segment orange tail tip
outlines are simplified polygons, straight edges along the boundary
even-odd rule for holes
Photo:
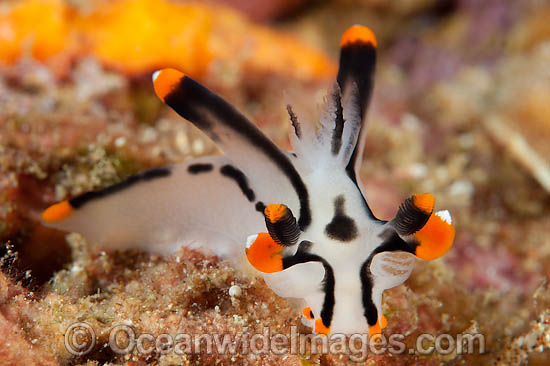
[[[46,210],[42,212],[41,217],[43,221],[48,222],[54,222],[62,220],[68,217],[72,213],[73,209],[69,202],[65,200],[65,201],[60,202],[50,206]]]
[[[159,70],[153,73],[153,82],[155,91],[158,97],[164,102],[166,95],[170,94],[177,86],[179,82],[186,75],[178,70],[168,68],[168,69]]]
[[[304,307],[302,310],[302,314],[309,320],[313,320],[313,313],[310,307]]]
[[[377,41],[375,36],[373,32],[368,28],[364,26],[358,25],[354,25],[346,30],[341,39],[340,47],[343,47],[350,44],[355,43],[368,43],[372,44],[377,49]]]
[[[250,264],[259,271],[265,273],[271,273],[278,272],[283,270],[282,257],[282,250],[285,248],[275,242],[268,233],[260,233],[257,235],[250,236],[247,241],[246,255]]]
[[[325,335],[331,334],[330,333],[330,328],[325,326],[322,320],[322,318],[319,318],[315,320],[315,329],[314,329],[316,334]]]
[[[388,321],[384,315],[381,315],[379,319],[377,320],[375,325],[371,326],[369,326],[369,336],[371,337],[382,334],[382,329],[386,328],[388,325]]]
[[[454,241],[455,231],[449,211],[439,211],[438,213],[432,214],[423,228],[413,235],[420,242],[416,249],[416,256],[425,260],[433,260],[438,258],[445,254],[451,247]]]
[[[422,194],[417,194],[413,196],[413,201],[415,206],[419,209],[425,213],[429,214],[433,211],[435,204],[435,199],[433,195],[429,193],[424,193]]]
[[[285,205],[281,204],[275,204],[271,203],[264,209],[264,213],[270,222],[274,223],[280,220],[285,215],[287,211],[287,207]]]
[[[376,335],[382,334],[381,333],[381,327],[378,321],[374,326],[369,326],[369,336],[372,337]]]
[[[369,336],[372,337],[376,335],[380,335],[382,329],[386,328],[387,324],[387,320],[384,315],[381,315],[377,322],[374,326],[369,326]]]

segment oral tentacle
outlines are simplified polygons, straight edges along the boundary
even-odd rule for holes
[[[448,211],[440,211],[431,215],[422,229],[415,233],[414,236],[419,243],[415,250],[415,255],[420,258],[426,260],[432,260],[442,257],[452,246],[455,235],[455,229],[452,224],[451,217]]]
[[[250,236],[247,241],[247,247],[245,251],[249,263],[260,272],[269,273],[279,272],[283,270],[282,252],[284,247],[273,240],[269,233],[258,233],[260,234]]]

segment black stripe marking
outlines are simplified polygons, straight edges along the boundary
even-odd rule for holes
[[[344,210],[345,198],[341,195],[336,198],[334,202],[335,212],[334,216],[331,222],[325,226],[325,234],[332,239],[341,241],[348,242],[356,238],[358,234],[358,231],[354,220],[350,217],[345,214]]]
[[[343,109],[342,105],[340,89],[337,84],[333,92],[332,97],[336,108],[335,111],[335,125],[332,137],[331,147],[331,151],[333,155],[337,155],[339,153],[342,143],[342,138],[344,126],[345,121],[343,115]]]
[[[213,170],[213,165],[209,163],[198,163],[188,166],[188,169],[187,169],[190,174],[197,174],[209,172]]]
[[[123,181],[105,188],[99,190],[87,192],[69,200],[69,204],[75,209],[80,208],[87,203],[94,200],[102,198],[129,188],[139,183],[146,182],[161,178],[167,177],[171,175],[171,168],[167,167],[163,167],[159,168],[154,168],[129,177]]]
[[[353,83],[357,84],[359,99],[361,116],[364,116],[372,91],[374,83],[374,75],[376,60],[376,49],[371,43],[359,42],[345,44],[341,49],[339,67],[337,80],[343,95],[347,95],[349,85]]]
[[[254,191],[250,188],[248,184],[248,180],[242,171],[230,165],[224,165],[220,170],[221,174],[229,178],[234,180],[238,185],[242,192],[247,198],[252,203],[255,199],[255,195]]]
[[[287,105],[287,110],[290,117],[291,123],[294,129],[295,134],[299,140],[300,138],[301,140],[301,127],[296,115],[293,110],[290,104]]]
[[[166,104],[173,108],[179,115],[190,121],[205,132],[216,142],[222,139],[213,130],[214,121],[218,121],[228,128],[236,132],[257,149],[270,158],[279,169],[289,180],[297,194],[300,204],[300,216],[298,221],[301,229],[305,230],[311,223],[311,214],[308,191],[303,181],[288,157],[251,122],[230,104],[220,97],[186,75],[180,81],[177,87],[164,98]]]
[[[376,307],[372,299],[372,295],[373,283],[369,267],[373,257],[369,257],[362,265],[360,271],[361,287],[362,297],[362,301],[364,309],[364,315],[366,319],[369,326],[374,326],[378,320],[378,316]]]
[[[141,176],[144,181],[149,181],[157,178],[161,178],[166,177],[171,175],[171,168],[169,167],[160,167],[158,168],[153,168],[145,171],[139,174],[137,174],[137,176]]]
[[[324,266],[325,272],[325,276],[322,283],[322,289],[325,295],[320,316],[325,327],[329,328],[331,324],[334,312],[335,300],[334,287],[335,289],[335,279],[333,270],[329,263],[323,258],[317,255],[309,253],[312,243],[307,241],[302,241],[299,245],[299,247],[295,255],[283,258],[283,270],[296,264],[314,261],[319,262]]]
[[[337,79],[343,95],[348,95],[349,86],[353,83],[357,86],[361,120],[361,131],[363,128],[366,109],[370,99],[374,83],[374,75],[376,60],[376,48],[371,43],[359,42],[347,43],[343,48],[341,48],[339,67]],[[361,138],[365,136],[360,131],[358,140],[346,169],[347,174],[356,185],[357,181],[355,170],[356,162],[363,157],[358,155],[359,151],[358,146],[361,142]],[[368,208],[369,215],[374,218],[372,211]]]
[[[346,168],[347,174],[354,183],[358,185],[355,167],[362,156],[359,156],[359,146],[364,138],[363,128],[366,109],[370,100],[374,83],[374,76],[376,61],[376,48],[371,43],[359,42],[345,44],[341,49],[337,81],[344,96],[348,95],[350,86],[354,83],[357,88],[361,119],[361,125],[357,142]],[[376,217],[364,199],[365,208],[370,218],[374,220],[383,222]]]
[[[370,265],[375,255],[387,251],[404,251],[414,254],[415,249],[417,244],[405,242],[397,233],[392,230],[384,232],[381,236],[385,238],[384,242],[373,251],[361,267],[360,272],[362,299],[364,310],[364,314],[370,327],[373,326],[378,322],[378,316],[376,307],[372,299],[373,282],[372,275],[370,271]]]

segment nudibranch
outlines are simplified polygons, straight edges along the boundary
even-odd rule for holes
[[[268,286],[279,296],[302,299],[304,320],[318,334],[341,333],[362,333],[377,334],[387,325],[382,310],[382,291],[401,284],[409,277],[416,259],[433,260],[448,252],[454,240],[454,228],[448,211],[434,212],[435,201],[431,193],[415,194],[403,202],[392,220],[379,220],[369,207],[358,172],[364,148],[365,114],[373,87],[377,42],[371,29],[357,25],[346,30],[341,40],[341,51],[337,78],[326,99],[326,107],[318,124],[301,124],[289,105],[291,151],[282,150],[263,134],[260,129],[226,101],[188,76],[173,69],[158,70],[153,76],[154,90],[162,101],[209,136],[225,155],[201,157],[177,165],[149,170],[108,188],[87,193],[53,205],[43,212],[42,219],[47,225],[63,230],[80,232],[89,240],[107,245],[111,249],[137,248],[162,254],[174,253],[181,245],[203,245],[224,258],[246,257],[251,265],[262,274]]]

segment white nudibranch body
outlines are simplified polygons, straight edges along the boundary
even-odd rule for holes
[[[223,99],[179,71],[167,69],[153,73],[154,89],[161,100],[208,135],[226,155],[202,157],[177,165],[149,170],[110,187],[55,204],[43,212],[42,219],[47,225],[68,231],[78,231],[88,239],[113,249],[136,248],[167,255],[179,249],[181,245],[206,247],[221,257],[237,259],[245,253],[250,264],[263,275],[268,286],[279,296],[302,299],[306,305],[302,310],[305,323],[310,325],[315,333],[380,333],[387,323],[382,313],[382,291],[400,285],[409,277],[417,257],[426,260],[439,259],[451,246],[455,235],[449,211],[434,212],[434,197],[427,193],[413,195],[401,204],[395,217],[391,221],[378,220],[369,207],[359,175],[364,145],[365,114],[372,90],[377,44],[373,33],[366,27],[352,26],[342,37],[339,70],[336,82],[327,97],[325,112],[317,126],[301,124],[289,105],[292,152],[281,150],[251,122]],[[231,286],[228,294],[234,298],[243,292],[239,286]]]

